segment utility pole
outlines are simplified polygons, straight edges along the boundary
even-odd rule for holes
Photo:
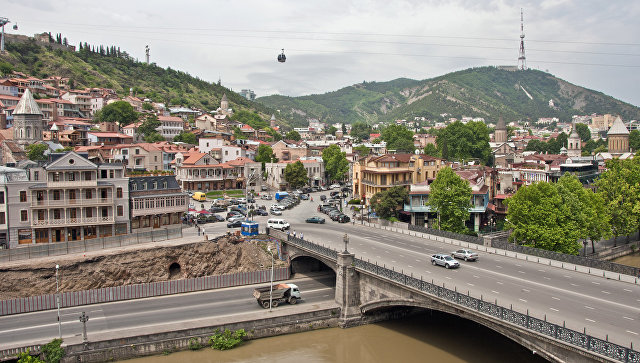
[[[88,340],[86,328],[86,324],[89,319],[89,316],[84,313],[86,312],[82,312],[81,317],[80,315],[79,320],[83,325],[83,344],[85,345],[85,349],[86,349],[86,345],[88,342]]]
[[[525,70],[527,69],[526,64],[525,49],[524,44],[525,33],[524,35],[523,20],[523,10],[521,7],[521,25],[520,44],[518,62],[518,68],[521,70]]]

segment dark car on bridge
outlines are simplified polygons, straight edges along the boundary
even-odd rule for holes
[[[321,217],[317,216],[313,216],[313,217],[308,218],[304,221],[307,223],[314,223],[323,224],[325,223],[325,219]]]

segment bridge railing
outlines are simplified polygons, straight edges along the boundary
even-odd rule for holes
[[[605,356],[620,362],[631,363],[640,363],[640,352],[614,343],[591,336],[583,332],[576,331],[526,314],[480,299],[444,287],[376,264],[356,258],[354,262],[355,268],[395,282],[426,293],[455,304],[471,309],[536,332],[588,351]],[[337,251],[290,235],[278,233],[278,236],[282,236],[295,246],[316,252],[325,257],[336,259]]]
[[[481,237],[474,236],[462,234],[441,230],[429,228],[422,226],[414,225],[409,223],[408,229],[412,231],[424,233],[438,236],[453,239],[459,240],[471,243],[479,244],[483,244],[484,242],[483,238]]]

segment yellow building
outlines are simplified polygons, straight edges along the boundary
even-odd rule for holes
[[[409,185],[434,180],[438,171],[447,164],[441,159],[426,155],[404,154],[387,154],[380,156],[372,155],[354,164],[353,169],[353,195],[366,198],[367,205],[372,196],[379,192],[384,191],[394,186],[402,186],[409,190]]]

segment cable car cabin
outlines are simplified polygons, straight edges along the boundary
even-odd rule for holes
[[[283,63],[286,61],[286,57],[284,53],[284,49],[282,49],[282,53],[278,55],[279,56],[277,58],[278,62]]]
[[[241,225],[241,234],[244,236],[257,236],[259,233],[259,225],[257,222],[253,221],[243,221]]]

